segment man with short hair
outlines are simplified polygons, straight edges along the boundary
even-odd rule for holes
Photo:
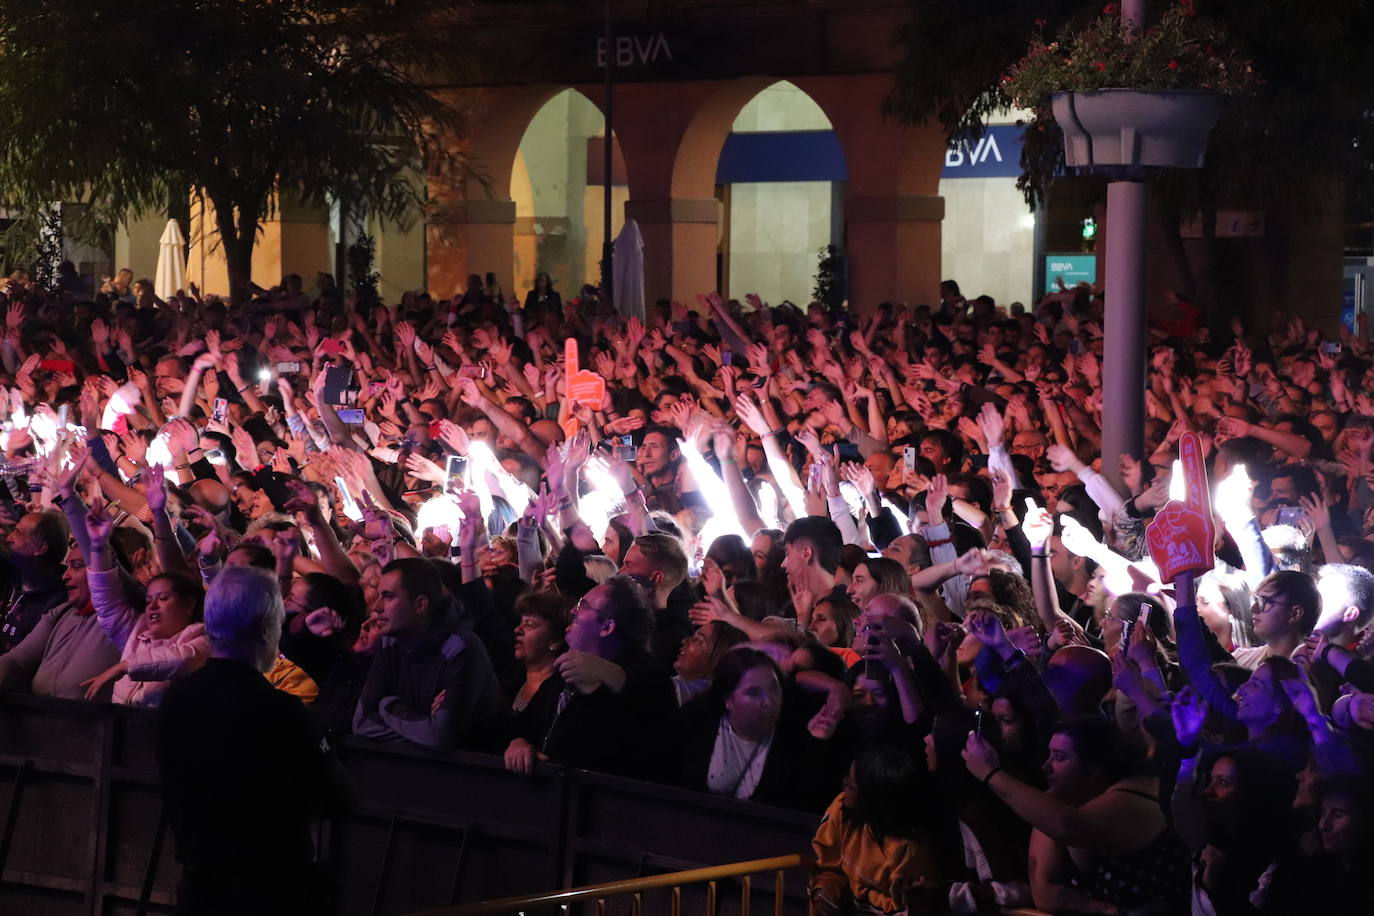
[[[644,482],[642,492],[648,510],[662,510],[674,514],[683,508],[681,478],[683,465],[675,431],[665,427],[653,426],[643,432],[636,458],[636,467]]]
[[[681,588],[687,577],[688,561],[680,540],[664,532],[650,532],[635,539],[623,557],[619,573],[633,578],[647,590],[655,618],[652,648],[655,658],[666,666],[672,666],[682,642],[693,631],[688,614],[695,600]]]
[[[162,701],[158,723],[157,746],[166,816],[177,842],[177,857],[184,867],[178,894],[178,912],[200,916],[235,916],[246,913],[293,916],[331,912],[328,871],[316,862],[312,835],[316,820],[343,812],[351,805],[352,784],[325,741],[318,736],[300,700],[272,688],[263,675],[275,659],[285,610],[274,575],[262,569],[229,567],[221,572],[205,596],[205,627],[212,655],[202,669],[173,683]]]
[[[844,591],[835,584],[843,538],[837,525],[827,517],[807,516],[792,521],[785,534],[782,567],[787,577],[788,586],[795,599],[799,593],[809,595],[812,605],[834,592]],[[805,613],[810,608],[795,608],[798,612]]]
[[[1314,630],[1326,637],[1329,642],[1342,647],[1350,647],[1356,642],[1357,634],[1367,626],[1374,615],[1374,574],[1362,567],[1350,564],[1326,564],[1317,571],[1317,590],[1321,599],[1321,608]]]
[[[383,568],[380,588],[382,644],[362,692],[354,717],[354,733],[362,737],[403,740],[441,751],[490,743],[503,701],[490,658],[480,639],[463,624],[433,562],[420,558],[396,559]]]
[[[58,512],[44,510],[25,514],[7,537],[8,557],[11,572],[5,609],[0,619],[0,655],[12,650],[27,636],[46,612],[64,602],[67,596],[61,577],[63,566],[62,561],[67,552],[68,529],[64,517]]]

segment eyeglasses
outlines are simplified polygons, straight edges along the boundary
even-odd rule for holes
[[[1257,604],[1256,610],[1261,612],[1266,611],[1272,606],[1283,607],[1291,605],[1291,601],[1281,596],[1272,596],[1256,595],[1255,597]]]

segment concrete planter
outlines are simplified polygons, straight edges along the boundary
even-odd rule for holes
[[[1052,95],[1052,112],[1064,135],[1067,166],[1109,171],[1138,168],[1198,168],[1203,164],[1209,133],[1221,114],[1222,96],[1208,92],[1108,89],[1088,92],[1065,92]]]

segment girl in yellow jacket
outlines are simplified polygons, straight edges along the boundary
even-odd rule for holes
[[[916,916],[936,912],[938,900],[917,887],[919,883],[932,884],[948,877],[939,857],[961,848],[954,820],[937,809],[929,776],[922,765],[897,748],[879,745],[865,750],[854,762],[843,784],[843,791],[829,806],[813,840],[814,865],[809,890],[812,916],[839,914],[884,914],[888,916]]]

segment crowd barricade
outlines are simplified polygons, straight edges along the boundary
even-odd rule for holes
[[[406,746],[347,739],[337,748],[357,787],[358,805],[348,817],[328,825],[318,840],[337,870],[341,913],[350,916],[400,913],[806,851],[818,820],[812,815],[744,803],[591,772],[540,764],[533,776],[507,774],[499,757],[477,754],[439,755]],[[179,870],[161,811],[154,746],[155,713],[118,706],[12,695],[0,697],[0,912],[47,916],[171,913]],[[785,913],[805,913],[801,874],[795,871],[785,887]],[[772,894],[754,891],[760,908],[772,912]]]

